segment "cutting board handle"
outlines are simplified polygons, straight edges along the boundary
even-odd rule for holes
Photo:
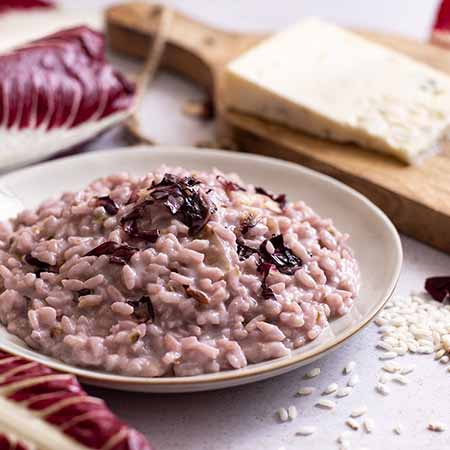
[[[179,73],[186,76],[205,88],[210,95],[217,99],[217,90],[220,84],[219,75],[224,65],[260,40],[263,35],[253,35],[229,32],[211,27],[184,15],[175,9],[172,13],[172,21],[167,36],[167,46],[161,63],[163,67],[175,70]],[[133,2],[113,6],[107,10],[106,15],[107,30],[109,43],[114,50],[139,58],[145,58],[158,28],[160,14],[163,7],[156,4]]]

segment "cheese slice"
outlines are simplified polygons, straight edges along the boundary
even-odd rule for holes
[[[408,163],[416,162],[425,155],[434,151],[441,140],[447,136],[450,127],[450,77],[428,66],[382,46],[378,45],[336,26],[312,18],[303,21],[289,29],[273,36],[247,52],[228,65],[225,77],[225,101],[227,108],[264,118],[321,137],[341,142],[353,142],[363,147],[390,154]]]

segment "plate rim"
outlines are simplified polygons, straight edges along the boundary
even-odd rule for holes
[[[399,234],[392,222],[382,210],[362,194],[342,182],[322,173],[295,163],[275,158],[251,153],[176,145],[135,145],[137,146],[118,147],[68,156],[63,158],[44,162],[0,175],[0,183],[7,183],[9,178],[13,178],[17,176],[25,176],[30,172],[54,166],[70,165],[73,160],[88,160],[102,155],[106,158],[123,153],[147,153],[150,159],[155,152],[182,152],[207,153],[211,156],[227,157],[248,160],[256,160],[268,162],[280,168],[293,168],[309,175],[316,177],[355,198],[379,217],[394,239],[396,256],[395,267],[386,291],[381,300],[373,311],[365,315],[361,322],[349,328],[331,342],[325,342],[310,350],[263,362],[266,365],[250,364],[242,369],[227,370],[214,373],[179,377],[140,377],[128,376],[75,366],[38,352],[28,347],[23,350],[8,347],[8,342],[0,341],[0,348],[8,353],[41,363],[53,369],[79,376],[84,382],[96,384],[108,383],[107,387],[120,388],[124,385],[139,387],[175,387],[185,388],[189,386],[212,385],[212,390],[217,384],[231,382],[240,379],[243,384],[257,377],[270,377],[271,372],[287,371],[290,366],[295,367],[304,362],[312,361],[341,345],[368,325],[384,306],[393,294],[399,279],[403,261],[403,250]],[[42,358],[49,358],[49,361],[42,361]],[[7,331],[5,327],[1,325]]]

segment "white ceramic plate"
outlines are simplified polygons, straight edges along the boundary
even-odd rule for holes
[[[332,217],[339,229],[351,233],[351,245],[359,262],[362,275],[362,288],[354,307],[349,314],[332,322],[319,338],[303,347],[292,352],[290,356],[249,366],[243,369],[190,377],[144,378],[123,376],[71,366],[31,350],[23,342],[0,327],[0,348],[45,364],[56,369],[76,374],[83,381],[90,384],[118,389],[151,392],[184,392],[217,389],[251,382],[275,376],[309,363],[336,348],[351,336],[361,330],[383,306],[393,291],[401,269],[402,251],[398,233],[387,217],[365,197],[331,178],[294,164],[255,155],[221,151],[174,147],[131,147],[122,149],[92,153],[45,163],[10,174],[1,178],[0,183],[4,190],[16,195],[26,207],[34,207],[43,200],[67,190],[78,190],[95,178],[117,172],[126,171],[135,174],[143,174],[162,164],[179,165],[194,169],[209,169],[216,167],[226,172],[237,172],[247,182],[263,186],[273,191],[286,193],[290,199],[303,199],[322,216]],[[18,205],[10,197],[8,202],[1,202],[0,217],[4,218],[16,214]]]

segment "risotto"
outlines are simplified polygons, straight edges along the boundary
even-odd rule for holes
[[[337,230],[330,219],[323,219],[302,201],[289,202],[283,194],[276,195],[260,187],[245,184],[234,174],[191,172],[181,168],[162,167],[142,177],[117,174],[93,182],[86,189],[46,201],[35,210],[25,210],[14,219],[0,226],[0,319],[10,332],[22,338],[30,347],[71,364],[135,376],[188,376],[244,367],[249,364],[283,356],[319,336],[331,318],[347,314],[360,288],[358,265],[347,243],[348,236]]]

